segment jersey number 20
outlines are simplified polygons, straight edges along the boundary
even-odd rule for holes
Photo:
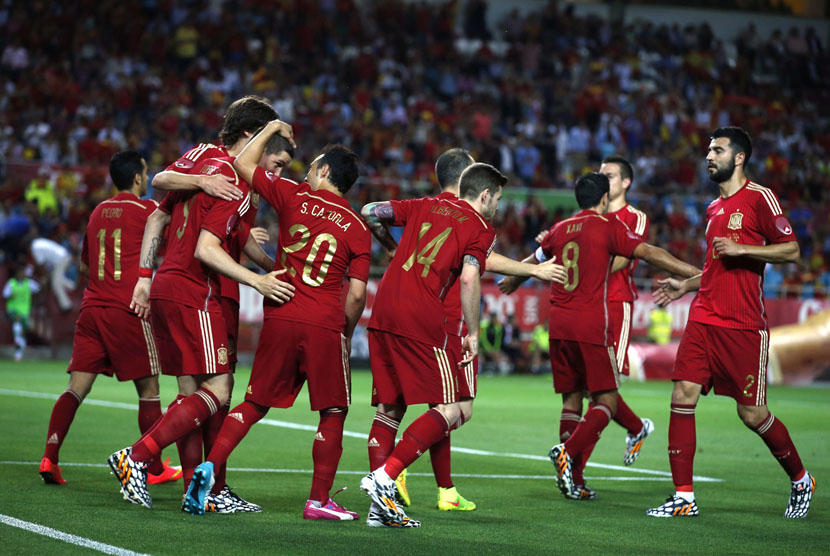
[[[321,233],[315,237],[303,268],[302,277],[303,282],[312,287],[318,287],[323,284],[337,248],[337,239],[329,233]],[[284,268],[288,268],[288,274],[295,278],[297,273],[295,269],[287,265],[287,255],[303,249],[308,243],[310,239],[310,231],[304,224],[296,224],[289,229],[289,234],[292,238],[299,233],[299,240],[292,244],[284,246],[281,255],[281,262]],[[319,268],[316,278],[311,278],[312,271],[320,250],[323,243],[327,243],[327,247]]]

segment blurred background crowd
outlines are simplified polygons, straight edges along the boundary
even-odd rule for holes
[[[707,178],[703,160],[712,128],[730,124],[745,126],[755,141],[747,175],[778,193],[803,248],[801,264],[768,268],[767,295],[827,298],[830,287],[830,121],[827,36],[795,26],[761,34],[750,22],[731,39],[719,37],[708,24],[659,24],[640,20],[617,24],[593,15],[579,15],[571,5],[551,0],[530,11],[511,10],[491,24],[486,0],[427,2],[332,0],[219,0],[196,2],[166,0],[79,1],[70,3],[0,0],[0,218],[3,264],[13,264],[30,254],[31,238],[51,238],[77,258],[87,217],[96,203],[112,194],[106,167],[113,152],[132,147],[145,155],[151,176],[198,142],[215,142],[224,109],[234,98],[253,93],[269,98],[283,119],[293,124],[300,149],[286,176],[301,180],[309,160],[327,143],[345,143],[359,154],[363,175],[349,197],[353,204],[436,193],[433,162],[444,149],[463,145],[479,160],[494,164],[511,177],[509,200],[498,215],[499,251],[523,257],[533,249],[536,233],[570,214],[574,206],[568,188],[581,172],[598,169],[602,157],[619,153],[633,162],[636,176],[628,199],[651,217],[650,241],[697,266],[703,264],[705,209],[718,190]],[[263,210],[259,222],[276,234],[273,211]],[[640,265],[638,277],[646,290],[652,278],[646,265]]]

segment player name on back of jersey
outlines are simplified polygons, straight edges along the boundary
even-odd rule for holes
[[[123,212],[123,209],[119,207],[115,207],[111,208],[103,208],[101,212],[102,217],[105,218],[116,219],[120,218]]]
[[[352,219],[348,219],[340,212],[312,201],[306,201],[301,204],[300,211],[302,214],[306,214],[333,222],[345,232],[349,229],[353,222],[353,214]]]
[[[462,210],[457,209],[441,204],[435,204],[430,208],[430,212],[443,216],[448,216],[457,219],[460,223],[468,220],[469,216],[465,214]]]
[[[582,230],[583,222],[578,222],[568,223],[565,234],[579,233]]]

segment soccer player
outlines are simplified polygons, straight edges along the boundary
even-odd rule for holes
[[[359,516],[331,500],[330,492],[341,454],[344,423],[352,399],[349,359],[351,338],[364,307],[370,260],[371,236],[366,225],[343,197],[358,178],[357,157],[351,150],[339,145],[329,146],[311,164],[305,182],[300,184],[266,172],[255,164],[266,142],[281,122],[273,122],[257,135],[234,163],[241,177],[269,201],[279,215],[278,268],[286,270],[296,288],[290,304],[278,305],[266,300],[264,308],[264,322],[244,403],[232,409],[206,462],[197,468],[187,496],[186,510],[197,515],[203,513],[204,497],[213,479],[213,470],[226,462],[230,454],[254,424],[264,417],[270,407],[291,408],[304,383],[308,382],[311,410],[319,412],[320,418],[312,450],[314,469],[310,493],[303,511],[304,520],[355,520]],[[344,307],[341,297],[343,283],[347,276],[350,284]]]
[[[807,516],[816,481],[805,469],[785,425],[770,413],[766,404],[766,386],[769,333],[763,300],[763,276],[766,263],[789,263],[799,261],[800,251],[792,227],[784,215],[778,198],[771,190],[750,181],[744,172],[752,151],[751,138],[742,128],[729,126],[713,131],[706,158],[710,179],[719,185],[720,195],[707,208],[707,250],[702,276],[682,281],[666,279],[654,299],[663,305],[691,291],[699,290],[691,305],[688,322],[679,347],[673,373],[674,386],[671,403],[668,453],[676,491],[663,505],[647,510],[646,515],[658,517],[697,516],[699,512],[693,489],[693,464],[696,445],[695,410],[699,397],[714,388],[715,393],[736,399],[738,415],[745,425],[759,435],[791,480],[791,492],[784,518],[803,518]]]
[[[445,511],[471,511],[476,509],[476,504],[460,495],[454,485],[451,475],[451,453],[450,434],[430,447],[430,458],[438,489],[437,509]],[[442,153],[436,161],[435,172],[442,192],[434,198],[457,202],[459,194],[459,179],[464,170],[476,162],[466,149],[454,148]],[[550,261],[542,265],[536,265],[515,261],[492,251],[486,259],[486,270],[497,273],[526,277],[532,276],[544,281],[564,280],[564,268]],[[443,302],[446,317],[444,327],[448,340],[449,361],[457,362],[463,359],[461,348],[466,329],[462,316],[460,292],[460,282],[456,281],[447,294]],[[370,467],[373,469],[380,466],[388,457],[392,450],[400,419],[378,413],[372,427],[376,435],[370,433],[369,446]],[[478,358],[465,365],[458,377],[459,391],[459,407],[467,423],[472,417],[473,401],[477,391]],[[406,468],[399,475],[396,483],[399,501],[405,506],[409,506],[411,502],[406,485]]]
[[[6,309],[7,315],[12,324],[13,335],[16,347],[14,357],[16,362],[22,360],[24,351],[26,347],[26,333],[30,327],[29,318],[31,314],[32,302],[32,295],[40,291],[40,284],[27,276],[27,271],[25,260],[21,260],[15,267],[14,275],[8,279],[3,289],[3,296],[6,301]]]
[[[68,366],[69,382],[67,389],[56,401],[50,418],[45,449],[40,468],[41,476],[46,484],[66,484],[59,466],[59,451],[77,411],[99,374],[115,375],[119,381],[134,381],[139,401],[138,421],[140,432],[145,433],[161,416],[158,379],[160,364],[150,324],[134,315],[129,309],[133,286],[138,277],[140,248],[146,220],[158,205],[154,201],[139,199],[147,190],[147,167],[145,161],[137,151],[127,150],[115,154],[110,161],[110,175],[119,193],[98,205],[91,214],[83,241],[81,260],[83,270],[88,273],[88,280],[74,334],[73,353]],[[154,484],[178,480],[182,470],[154,457],[149,467],[150,479]]]
[[[576,199],[581,211],[572,217],[554,225],[534,255],[537,260],[544,261],[555,255],[561,260],[569,276],[563,284],[552,283],[551,308],[549,320],[550,353],[555,392],[563,394],[563,409],[581,415],[583,392],[589,391],[594,404],[565,441],[552,447],[549,455],[557,470],[557,485],[566,499],[595,499],[597,494],[574,480],[574,471],[583,469],[590,449],[616,412],[619,381],[617,362],[613,347],[607,305],[608,281],[615,257],[640,258],[668,272],[688,277],[694,276],[699,270],[675,258],[662,249],[649,245],[629,230],[619,219],[607,217],[610,186],[607,176],[599,173],[590,173],[578,178],[575,188]],[[508,277],[504,282],[514,290],[519,281]]]
[[[219,135],[222,144],[218,146],[208,143],[202,143],[192,148],[152,179],[154,187],[167,191],[203,191],[212,196],[229,201],[242,199],[242,193],[234,184],[234,178],[223,173],[203,174],[197,171],[207,159],[237,155],[259,129],[278,116],[265,97],[247,96],[233,102],[227,109]],[[230,399],[199,429],[176,442],[184,472],[184,489],[188,486],[195,468],[209,452],[230,405]],[[239,263],[241,251],[266,271],[273,269],[273,262],[256,242],[249,240],[249,232],[255,219],[259,195],[253,194],[251,200],[253,210],[248,211],[223,245],[235,261]],[[231,373],[235,370],[238,329],[238,283],[220,274],[220,303],[228,334],[228,360]],[[221,513],[261,511],[259,506],[246,502],[228,488],[225,481],[225,468],[217,469],[217,480],[210,497],[209,510]],[[293,156],[293,148],[287,140],[274,138],[283,147],[276,155],[275,172],[280,172]],[[234,386],[231,375],[230,392]]]
[[[218,272],[255,288],[266,297],[280,302],[289,299],[293,287],[278,280],[276,271],[262,276],[252,272],[235,262],[222,246],[250,206],[251,196],[247,184],[240,180],[232,165],[233,157],[213,158],[200,164],[198,171],[205,174],[225,173],[244,194],[242,201],[225,201],[202,192],[170,193],[148,220],[144,234],[139,278],[134,288],[131,306],[142,318],[150,317],[151,301],[154,332],[164,373],[177,377],[180,397],[157,424],[133,445],[113,453],[107,461],[119,481],[122,495],[130,502],[152,508],[152,500],[146,488],[146,463],[154,458],[164,447],[196,430],[226,402],[230,395],[231,382],[228,364],[228,338],[219,301]],[[172,226],[165,258],[151,285],[152,269],[164,229],[168,223]],[[277,169],[279,145],[274,142],[267,145],[260,164],[272,171]],[[292,142],[290,125],[281,130]]]
[[[506,179],[498,170],[487,164],[472,164],[460,175],[460,200],[429,198],[368,204],[361,209],[373,233],[384,247],[396,252],[378,288],[369,328],[370,358],[374,384],[372,402],[378,408],[369,438],[384,433],[377,423],[400,421],[408,405],[426,403],[431,408],[412,423],[385,462],[369,461],[373,471],[361,480],[361,487],[372,500],[367,526],[418,527],[420,523],[407,517],[395,502],[395,480],[400,472],[465,420],[458,402],[457,367],[470,363],[478,354],[480,278],[495,240],[495,232],[488,222],[495,215]],[[460,280],[460,301],[468,332],[463,342],[464,359],[457,361],[444,328],[445,318],[443,302],[456,279]],[[400,246],[391,241],[388,225],[404,225]]]
[[[624,375],[629,376],[628,346],[632,324],[631,319],[633,301],[637,298],[637,288],[632,276],[639,260],[618,258],[614,262],[614,268],[625,265],[609,277],[608,306],[618,371]],[[648,234],[649,220],[646,214],[629,204],[626,195],[633,182],[633,168],[629,161],[617,155],[607,157],[603,160],[599,172],[609,179],[609,200],[608,217],[615,217],[624,223],[634,235],[646,241]],[[643,442],[654,430],[653,422],[649,419],[640,419],[626,403],[618,391],[617,402],[617,410],[614,416],[614,421],[627,430],[626,445],[623,457],[623,463],[628,466],[632,465],[639,456]],[[580,415],[569,414],[566,420],[564,410],[559,434],[569,436],[578,422]]]

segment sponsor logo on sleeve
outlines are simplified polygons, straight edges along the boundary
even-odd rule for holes
[[[793,229],[785,216],[780,216],[776,219],[775,224],[776,228],[784,235],[789,235],[793,233]]]

